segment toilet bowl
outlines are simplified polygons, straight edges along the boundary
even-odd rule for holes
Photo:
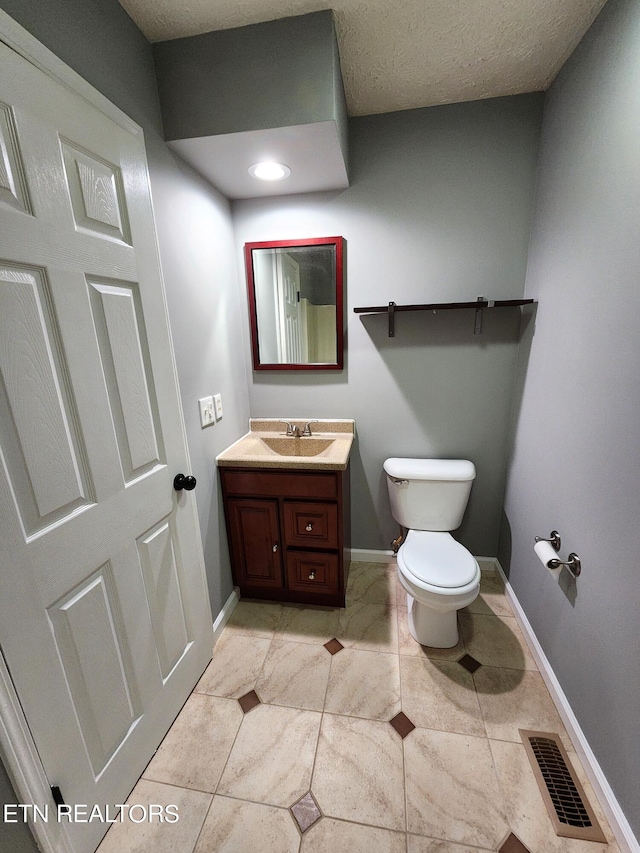
[[[473,602],[479,593],[481,575],[478,563],[468,550],[446,532],[437,532],[410,530],[397,555],[397,569],[399,580],[407,594],[408,623],[411,635],[422,645],[441,648],[450,648],[458,643],[457,611]]]
[[[420,645],[442,648],[454,647],[458,641],[457,610],[470,605],[479,593],[481,575],[477,561],[465,547],[454,539],[449,532],[460,526],[475,474],[475,466],[467,460],[450,460],[390,458],[384,464],[393,516],[408,532],[397,554],[397,568],[399,580],[407,594],[409,632]]]

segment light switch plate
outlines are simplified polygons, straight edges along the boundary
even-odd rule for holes
[[[214,394],[213,398],[215,410],[215,416],[216,420],[220,420],[223,415],[223,411],[221,394]]]
[[[199,407],[201,427],[204,428],[214,423],[215,423],[214,406],[213,396],[209,396],[198,400]]]

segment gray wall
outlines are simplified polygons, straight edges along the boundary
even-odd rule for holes
[[[640,287],[640,172],[639,168],[640,64],[640,4],[635,0],[610,0],[553,85],[546,100],[537,195],[525,294],[540,300],[535,325],[527,334],[528,370],[521,369],[516,397],[521,399],[507,490],[500,554],[517,595],[622,808],[640,838],[640,666],[637,607],[640,600]],[[553,527],[562,534],[562,555],[577,551],[584,569],[578,581],[554,580],[533,556],[534,535],[547,535]]]
[[[353,307],[379,304],[474,300],[479,295],[495,298],[518,298],[523,292],[543,96],[535,94],[432,108],[350,120],[351,188],[340,192],[233,202],[238,269],[243,273],[242,245],[248,241],[342,235],[347,240],[346,285],[348,330],[345,371],[333,373],[255,373],[247,366],[252,416],[356,418],[358,439],[352,454],[352,527],[354,548],[387,548],[397,529],[390,515],[381,465],[390,455],[470,457],[477,465],[478,475],[459,537],[476,555],[495,555],[505,478],[509,420],[519,325],[518,309],[485,312],[484,335],[473,336],[474,311],[404,314],[397,317],[395,338],[388,339],[385,316],[356,317]],[[245,355],[249,354],[248,321],[244,317]]]
[[[232,585],[214,460],[217,453],[247,430],[248,404],[244,366],[236,353],[241,337],[240,306],[229,202],[171,152],[163,141],[151,46],[116,0],[60,0],[44,3],[39,0],[0,0],[2,8],[144,128],[155,214],[193,473],[198,478],[197,499],[213,615],[217,614],[232,589]],[[219,392],[223,395],[224,417],[217,425],[200,430],[197,399]]]
[[[337,47],[332,11],[326,10],[314,13],[156,43],[153,48],[167,139],[171,140],[306,124],[334,119],[347,127],[341,78],[336,75]]]

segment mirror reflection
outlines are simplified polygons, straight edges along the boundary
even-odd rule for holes
[[[342,365],[342,238],[314,238],[304,241],[281,241],[269,243],[245,244],[251,317],[254,369],[339,369]]]

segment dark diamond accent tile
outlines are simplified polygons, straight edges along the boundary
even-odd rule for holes
[[[529,849],[511,832],[500,847],[498,853],[530,853]]]
[[[243,713],[247,713],[261,703],[261,701],[256,692],[252,690],[238,699],[238,701],[242,709]]]
[[[332,655],[336,654],[345,647],[335,638],[331,639],[331,640],[324,644],[325,649]]]
[[[402,711],[389,721],[391,726],[393,727],[400,736],[403,739],[415,729],[415,726],[407,716]]]
[[[476,670],[480,668],[482,664],[478,661],[468,654],[466,654],[458,660],[458,663],[470,673],[473,674]]]
[[[302,835],[321,818],[322,814],[310,790],[298,801],[290,808],[291,813],[299,828]]]

